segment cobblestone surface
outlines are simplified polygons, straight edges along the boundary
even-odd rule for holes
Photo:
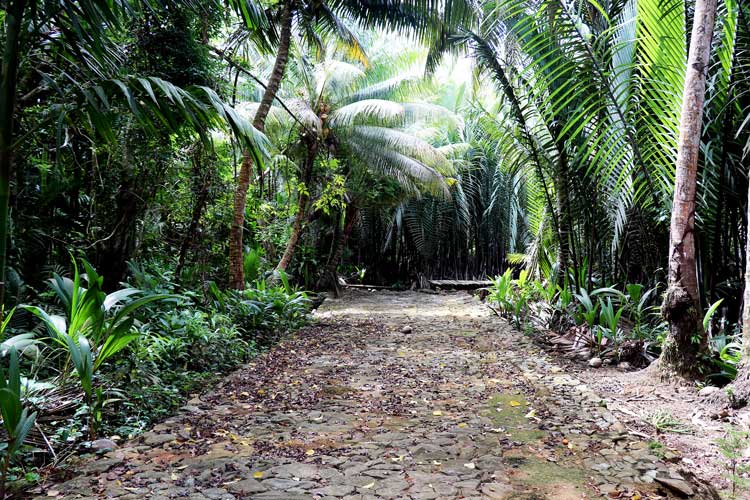
[[[226,379],[223,384],[192,400],[176,415],[121,448],[77,464],[68,483],[46,485],[38,498],[202,499],[351,500],[402,499],[566,500],[585,498],[714,498],[707,488],[671,463],[679,457],[662,455],[625,429],[582,382],[567,374],[529,340],[497,318],[470,295],[356,291],[323,304],[314,323]]]

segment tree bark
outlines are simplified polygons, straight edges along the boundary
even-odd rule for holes
[[[694,234],[698,159],[700,150],[706,75],[710,53],[717,0],[697,0],[696,4],[684,87],[676,167],[674,196],[671,216],[668,270],[668,287],[662,308],[662,312],[669,325],[669,333],[662,350],[659,367],[663,376],[692,376],[699,368],[701,355],[707,343],[699,322],[700,302],[696,264],[696,248]],[[696,335],[700,336],[700,342],[693,341]]]
[[[244,289],[243,244],[243,233],[245,217],[245,211],[253,163],[252,157],[249,151],[245,150],[237,182],[237,187],[234,198],[234,214],[230,232],[230,247],[229,251],[230,269],[230,287],[239,290]],[[265,122],[271,107],[280,87],[288,60],[291,41],[292,13],[292,0],[287,0],[284,4],[281,19],[281,32],[274,67],[253,121],[253,126],[262,132],[265,130]],[[263,175],[262,168],[259,164],[258,169],[259,186],[263,187]]]
[[[0,82],[0,305],[4,302],[9,221],[10,186],[13,164],[13,139],[15,122],[14,117],[19,59],[19,50],[22,31],[22,21],[26,4],[24,0],[10,0],[5,8],[4,45]]]
[[[297,212],[292,227],[292,231],[284,252],[276,268],[277,271],[286,271],[293,257],[302,232],[303,222],[306,218],[313,170],[315,159],[317,155],[317,137],[309,135],[307,135],[308,149],[307,153],[301,179],[303,186],[299,191]]]

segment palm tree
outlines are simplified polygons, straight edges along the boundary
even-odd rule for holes
[[[540,226],[551,229],[556,245],[557,261],[575,273],[571,285],[580,286],[584,263],[600,282],[614,279],[631,267],[656,269],[660,264],[660,252],[641,252],[650,235],[659,230],[658,223],[669,211],[679,120],[680,92],[684,79],[684,6],[676,0],[666,8],[661,0],[628,1],[608,4],[603,12],[587,6],[549,0],[530,8],[526,2],[506,0],[487,7],[478,33],[466,32],[461,38],[470,48],[484,73],[494,81],[508,103],[496,118],[504,123],[505,133],[499,136],[505,167],[533,178],[544,203],[538,204],[533,217],[549,219]],[[548,240],[542,233],[537,233],[538,243]],[[644,256],[646,263],[636,261]]]
[[[354,1],[350,0],[309,1],[299,0],[285,0],[280,4],[279,24],[280,34],[274,65],[253,122],[255,127],[262,131],[270,108],[277,94],[286,69],[291,43],[291,33],[294,25],[309,44],[321,51],[324,46],[323,38],[332,35],[338,37],[346,46],[349,53],[364,61],[364,52],[356,36],[347,26],[345,20],[351,20],[364,28],[399,29],[411,32],[434,47],[437,52],[444,48],[445,35],[458,26],[469,23],[474,16],[471,3],[463,0],[451,0],[441,3],[425,2],[421,0],[400,0],[396,2],[379,0]],[[234,214],[230,235],[230,288],[244,289],[243,252],[243,235],[246,201],[252,169],[252,159],[245,153],[238,177],[234,203]],[[254,32],[250,30],[232,38],[234,46],[254,38]],[[258,173],[261,189],[263,184],[263,173],[260,167]]]
[[[295,66],[296,78],[305,86],[295,87],[296,97],[281,97],[293,112],[297,121],[291,123],[299,128],[302,156],[298,177],[297,207],[286,248],[277,266],[277,270],[286,270],[293,257],[306,221],[311,211],[310,200],[327,188],[319,185],[315,162],[334,158],[340,169],[335,173],[348,179],[361,178],[363,171],[396,180],[404,191],[414,195],[424,191],[447,194],[448,188],[444,177],[453,171],[451,162],[439,151],[426,141],[409,132],[408,127],[416,123],[437,120],[458,120],[448,109],[426,103],[403,103],[396,100],[401,91],[412,86],[415,79],[414,72],[393,76],[400,66],[392,64],[375,65],[365,72],[354,64],[330,58],[316,64],[311,64],[302,59]],[[357,210],[358,194],[352,193],[348,209],[349,217],[344,223],[350,232]]]

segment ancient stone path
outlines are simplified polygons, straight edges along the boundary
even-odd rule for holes
[[[223,384],[190,401],[180,413],[124,447],[93,460],[82,461],[66,483],[46,486],[40,498],[152,498],[292,500],[463,499],[567,500],[585,498],[714,498],[676,466],[664,461],[678,457],[658,455],[625,428],[581,382],[569,376],[521,334],[513,330],[468,294],[427,294],[356,291],[339,300],[328,300],[316,314],[316,322],[226,379]]]

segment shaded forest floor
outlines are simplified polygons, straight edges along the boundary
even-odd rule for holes
[[[470,295],[353,291],[338,300],[327,300],[316,314],[316,321],[210,390],[192,399],[179,413],[123,447],[95,459],[75,464],[66,483],[44,485],[38,497],[77,498],[306,499],[468,499],[567,500],[598,497],[621,498],[714,498],[680,464],[679,458],[657,451],[649,441],[631,433],[588,387],[557,364],[529,339],[511,328]]]

